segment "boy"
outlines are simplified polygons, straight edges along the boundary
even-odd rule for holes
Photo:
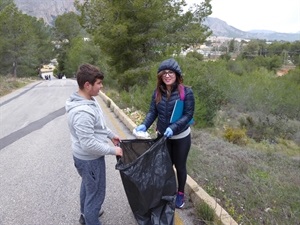
[[[119,137],[116,135],[106,126],[102,110],[94,97],[97,96],[103,85],[104,74],[95,66],[88,64],[82,64],[79,68],[76,75],[79,88],[77,92],[74,92],[66,102],[66,110],[68,114],[68,123],[71,135],[74,164],[79,174],[82,178],[80,192],[80,205],[81,215],[79,220],[81,224],[94,225],[101,225],[98,216],[105,197],[106,180],[105,161],[104,155],[113,155],[122,156],[122,149],[117,146],[120,141]],[[107,138],[111,140],[115,146],[109,145]]]

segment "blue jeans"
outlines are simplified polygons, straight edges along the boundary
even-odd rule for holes
[[[81,160],[73,156],[74,160],[74,164],[78,172],[82,179],[80,191],[80,208],[81,212],[84,216],[86,225],[101,225],[101,222],[99,220],[99,212],[104,201],[106,184],[105,158],[103,157],[93,160]]]

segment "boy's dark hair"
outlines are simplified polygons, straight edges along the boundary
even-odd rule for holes
[[[103,80],[104,79],[104,75],[103,72],[101,72],[99,68],[90,64],[83,64],[79,66],[79,67],[76,74],[77,82],[80,89],[83,89],[86,82],[89,82],[93,86],[97,79]]]

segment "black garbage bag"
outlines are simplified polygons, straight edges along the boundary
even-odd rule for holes
[[[115,168],[120,171],[122,182],[132,211],[139,225],[173,225],[174,223],[175,204],[176,194],[176,179],[171,160],[166,145],[166,138],[164,137],[158,139],[144,139],[122,140],[120,146],[123,150],[123,156],[119,158]]]

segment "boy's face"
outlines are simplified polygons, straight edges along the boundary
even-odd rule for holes
[[[103,86],[103,80],[99,79],[97,79],[95,83],[94,84],[94,85],[89,84],[88,87],[88,92],[90,96],[97,96],[100,90]]]

